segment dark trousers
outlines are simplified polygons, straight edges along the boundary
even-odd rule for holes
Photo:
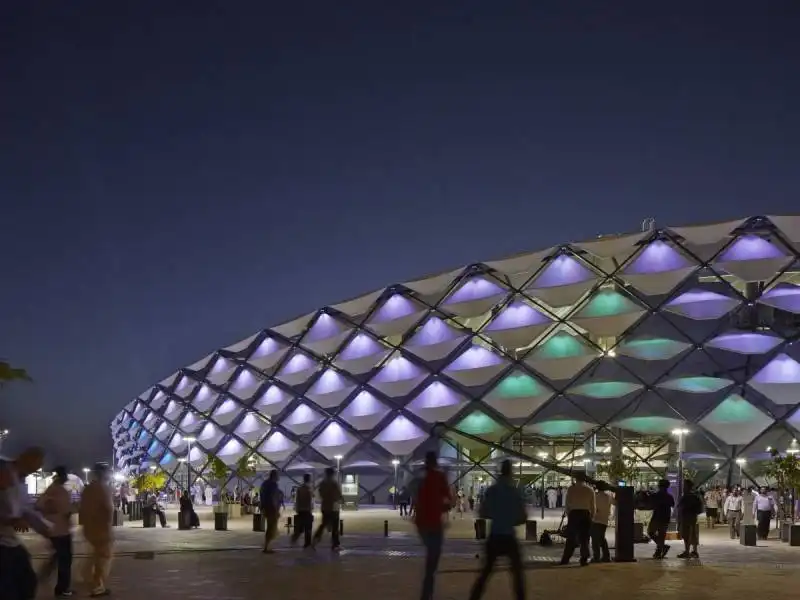
[[[339,534],[339,511],[322,511],[322,517],[321,522],[314,535],[314,543],[318,542],[326,529],[330,530],[332,538],[332,547],[335,548],[339,547],[340,543]]]
[[[310,547],[312,539],[313,515],[310,511],[300,511],[295,516],[295,525],[293,534],[291,538],[292,543],[295,543],[300,537],[302,534],[304,537],[304,547]]]
[[[39,574],[39,579],[43,580],[47,579],[54,568],[57,568],[57,580],[54,591],[56,595],[71,590],[71,574],[73,554],[72,547],[72,538],[71,535],[61,536],[49,538],[54,552]]]
[[[567,563],[573,555],[576,548],[580,546],[580,552],[581,562],[586,562],[589,557],[589,544],[592,520],[591,513],[587,510],[573,510],[568,513],[568,521],[566,529],[566,540],[561,563]]]
[[[426,551],[425,565],[421,591],[420,600],[432,600],[434,592],[435,581],[435,577],[441,557],[444,538],[444,532],[441,528],[436,530],[420,531],[420,536]]]
[[[667,532],[669,524],[669,521],[664,522],[657,520],[651,519],[648,526],[648,536],[652,539],[656,546],[656,552],[659,553],[663,552]]]
[[[164,511],[159,509],[154,509],[154,513],[158,516],[161,527],[164,528],[167,526],[166,516]]]
[[[470,600],[479,600],[484,592],[486,583],[491,575],[498,558],[505,556],[509,559],[514,590],[516,600],[524,600],[525,594],[525,589],[520,548],[516,536],[512,535],[490,535],[486,543],[484,564],[480,573],[473,586],[470,596]]]
[[[0,596],[5,600],[32,600],[36,597],[37,578],[31,564],[31,557],[23,545],[10,547],[0,546]]]
[[[265,549],[269,547],[271,542],[277,537],[278,529],[279,513],[276,511],[263,512],[266,525],[265,530]]]
[[[606,536],[607,525],[605,524],[593,522],[591,525],[591,540],[593,561],[598,562],[602,560],[606,562],[610,561],[610,554]]]
[[[400,502],[399,505],[399,513],[401,517],[404,517],[408,515],[408,503],[404,502]]]
[[[759,538],[763,540],[767,539],[769,534],[771,523],[771,516],[772,514],[770,510],[762,511],[764,510],[757,510],[757,516],[758,534]]]

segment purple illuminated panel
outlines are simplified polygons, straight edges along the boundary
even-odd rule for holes
[[[710,320],[719,318],[730,312],[739,302],[727,296],[709,291],[697,290],[692,290],[680,295],[666,304],[666,309],[696,320]]]
[[[339,423],[332,422],[324,428],[324,429],[311,445],[316,448],[339,447],[351,445],[353,442],[353,437],[349,435]]]
[[[750,235],[746,235],[737,240],[726,250],[722,254],[717,260],[719,262],[728,262],[750,260],[776,259],[785,257],[785,254],[778,248],[766,240],[758,236]]]
[[[800,363],[785,354],[781,354],[777,356],[765,366],[752,378],[751,382],[771,384],[795,384],[800,383]]]
[[[454,340],[459,335],[449,327],[440,319],[432,316],[414,335],[408,343],[412,346],[425,346],[432,345]]]
[[[340,360],[355,360],[376,354],[383,350],[383,346],[371,337],[363,333],[359,333],[349,342],[339,355]]]
[[[630,266],[625,269],[625,273],[630,274],[649,274],[666,272],[678,270],[686,267],[690,264],[681,254],[665,242],[658,240],[649,244],[639,255]]]
[[[312,368],[316,365],[311,358],[304,354],[297,353],[287,362],[281,371],[281,374],[287,375],[301,372]]]
[[[222,457],[238,457],[244,453],[244,447],[241,443],[234,439],[228,441],[219,452],[218,455]]]
[[[420,376],[424,373],[419,367],[401,356],[397,356],[386,363],[380,371],[372,380],[379,383],[388,383],[412,379]]]
[[[325,340],[338,335],[343,329],[340,323],[329,314],[321,313],[314,324],[306,334],[303,340],[305,343]]]
[[[547,288],[582,283],[595,278],[594,274],[572,257],[562,254],[551,261],[548,265],[534,281],[532,285],[533,288]]]
[[[467,370],[498,365],[503,362],[500,357],[486,349],[478,346],[473,346],[464,352],[445,369],[446,372],[453,371]]]
[[[428,437],[425,431],[416,426],[407,418],[403,416],[398,416],[375,438],[375,442],[384,448],[391,454],[398,456],[409,454],[415,449]]]
[[[768,352],[781,343],[781,339],[771,335],[747,332],[738,332],[734,333],[729,333],[718,336],[707,343],[707,346],[742,354],[762,354]]]
[[[551,319],[529,305],[523,302],[517,301],[504,308],[500,313],[486,328],[487,331],[497,331],[551,323]]]
[[[496,296],[505,294],[506,290],[494,283],[483,278],[473,278],[461,284],[458,290],[451,294],[449,298],[443,303],[446,305],[485,299]]]
[[[424,409],[455,405],[460,404],[462,400],[462,396],[441,382],[436,381],[428,385],[411,403],[415,408]]]
[[[338,373],[331,369],[327,369],[315,383],[312,389],[312,393],[317,394],[328,394],[343,389],[349,382]]]
[[[794,313],[800,313],[800,286],[785,283],[781,283],[768,291],[762,295],[760,302],[779,309]]]
[[[395,294],[386,300],[382,306],[377,310],[371,321],[374,323],[383,323],[399,319],[416,313],[419,310],[411,300],[399,294]]]
[[[259,345],[253,353],[252,357],[253,359],[265,357],[283,348],[283,345],[274,339],[267,336]]]

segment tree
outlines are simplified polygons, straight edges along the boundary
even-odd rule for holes
[[[617,482],[622,481],[629,485],[633,483],[638,476],[639,471],[638,468],[637,459],[633,457],[620,456],[613,458],[609,461],[597,464],[597,470],[598,474],[606,476],[611,484],[616,485]]]
[[[210,477],[215,480],[219,488],[219,505],[225,505],[224,486],[230,475],[230,468],[217,456],[211,456],[208,465],[208,472]]]
[[[244,480],[252,478],[256,473],[256,471],[253,458],[251,454],[247,454],[240,458],[236,465],[234,474],[235,474],[237,478]]]
[[[147,471],[140,474],[133,478],[132,485],[141,492],[149,492],[154,493],[163,488],[167,481],[167,474],[162,471]]]
[[[25,369],[13,367],[8,363],[0,360],[0,387],[8,383],[16,381],[21,381],[30,382],[32,380]]]
[[[770,451],[772,459],[767,464],[764,470],[766,476],[775,481],[779,496],[778,511],[778,521],[790,519],[794,522],[794,499],[800,484],[800,459],[796,453],[787,453],[783,455],[775,449]]]

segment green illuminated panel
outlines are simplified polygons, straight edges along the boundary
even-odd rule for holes
[[[499,398],[506,400],[524,398],[538,397],[549,392],[539,381],[528,375],[522,373],[509,375],[500,382],[496,389]]]
[[[665,338],[653,338],[651,339],[645,339],[631,340],[622,344],[621,350],[625,355],[644,360],[663,360],[671,358],[675,356],[687,348],[687,344]]]
[[[475,411],[460,421],[455,427],[456,430],[469,434],[478,436],[491,434],[503,430],[503,427],[491,418],[483,413]]]
[[[740,424],[754,422],[758,422],[764,419],[764,415],[757,409],[743,398],[737,394],[733,394],[729,396],[706,417],[702,420],[712,423],[717,423]]]
[[[592,425],[583,421],[573,420],[558,419],[556,420],[544,421],[533,425],[530,429],[534,430],[545,436],[553,436],[553,437],[578,434],[590,430]]]
[[[603,290],[594,295],[586,306],[580,311],[579,316],[583,318],[595,318],[615,316],[632,312],[639,309],[636,305],[628,299],[615,291],[611,290]]]
[[[642,388],[642,386],[638,384],[627,382],[622,382],[608,381],[606,382],[596,382],[588,383],[571,388],[568,392],[592,398],[604,399],[617,398],[624,396],[632,392]]]
[[[551,359],[574,358],[586,355],[586,349],[583,343],[573,336],[565,333],[558,333],[542,344],[535,352],[537,358],[544,359]]]
[[[658,387],[692,393],[711,393],[719,391],[729,386],[734,382],[730,380],[714,377],[702,376],[685,377],[668,380],[658,385]]]
[[[632,417],[616,422],[613,426],[644,434],[665,434],[669,433],[676,428],[682,426],[682,422],[676,419],[672,419],[667,417]]]

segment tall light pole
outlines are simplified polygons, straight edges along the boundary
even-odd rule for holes
[[[87,485],[89,484],[88,476],[90,469],[85,467],[82,469],[84,473],[84,484]]]
[[[339,484],[340,486],[342,482],[341,480],[340,465],[341,461],[343,457],[342,455],[335,455],[334,457],[336,461],[337,465],[336,467],[337,471],[337,480]]]
[[[394,470],[394,484],[393,501],[394,509],[398,508],[397,507],[398,483],[398,468],[400,461],[397,459],[393,459],[392,463]]]
[[[746,459],[742,458],[737,458],[735,462],[739,467],[739,471],[740,481],[739,483],[740,487],[743,487],[743,466],[746,462]]]
[[[185,442],[186,440],[187,446],[187,490],[191,490],[191,455],[192,445],[196,440],[196,438],[192,436],[183,437]]]
[[[0,450],[2,449],[4,440],[8,437],[9,433],[9,429],[4,429],[0,430]]]
[[[682,497],[684,484],[684,464],[685,438],[689,431],[690,430],[683,428],[673,429],[672,434],[678,438],[678,468],[679,472],[678,481],[678,498]]]

